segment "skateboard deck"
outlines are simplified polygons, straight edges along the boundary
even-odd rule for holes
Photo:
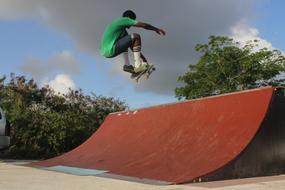
[[[153,66],[155,65],[150,65],[147,70],[141,72],[137,74],[132,74],[131,78],[134,79],[135,79],[136,82],[139,82],[139,79],[143,76],[145,76],[146,79],[148,79],[152,72],[156,70],[157,69]]]

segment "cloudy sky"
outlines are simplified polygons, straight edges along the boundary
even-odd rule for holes
[[[260,39],[264,46],[277,48],[284,51],[284,18],[285,14],[282,8],[285,4],[283,0],[195,0],[146,0],[142,1],[132,0],[60,0],[53,1],[41,0],[0,0],[0,57],[1,63],[0,75],[8,75],[12,72],[35,78],[39,84],[50,84],[55,90],[64,92],[70,87],[75,89],[80,88],[87,94],[93,92],[99,95],[116,97],[126,101],[131,108],[135,108],[177,101],[174,96],[174,90],[178,85],[176,78],[187,71],[187,65],[196,63],[198,56],[194,49],[196,43],[205,43],[210,35],[226,35],[231,36],[238,40],[244,41],[250,39]],[[156,65],[157,69],[150,79],[137,84],[129,78],[128,74],[122,71],[122,61],[120,56],[114,59],[106,59],[100,56],[98,50],[100,39],[106,25],[113,19],[121,15],[127,8],[135,11],[137,15],[137,20],[149,23],[166,30],[167,36],[160,36],[150,31],[131,29],[130,32],[137,32],[141,34],[143,43],[143,52],[150,62]]]

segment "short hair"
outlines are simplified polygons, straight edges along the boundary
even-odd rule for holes
[[[136,15],[132,10],[128,10],[124,12],[122,16],[125,17],[131,18],[131,19],[135,20],[136,19]]]

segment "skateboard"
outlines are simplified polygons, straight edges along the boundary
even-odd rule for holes
[[[138,83],[140,78],[143,76],[145,76],[145,79],[149,79],[149,77],[154,70],[155,72],[156,68],[153,66],[155,65],[150,65],[147,70],[143,71],[139,73],[132,74],[131,77],[132,79],[136,79],[134,80]]]

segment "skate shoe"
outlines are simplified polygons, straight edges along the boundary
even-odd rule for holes
[[[134,71],[134,67],[131,65],[124,65],[123,68],[124,71],[133,73]]]
[[[135,68],[137,67],[134,68],[135,73],[139,73],[144,71],[148,69],[148,64],[146,63],[142,63],[139,67]]]

